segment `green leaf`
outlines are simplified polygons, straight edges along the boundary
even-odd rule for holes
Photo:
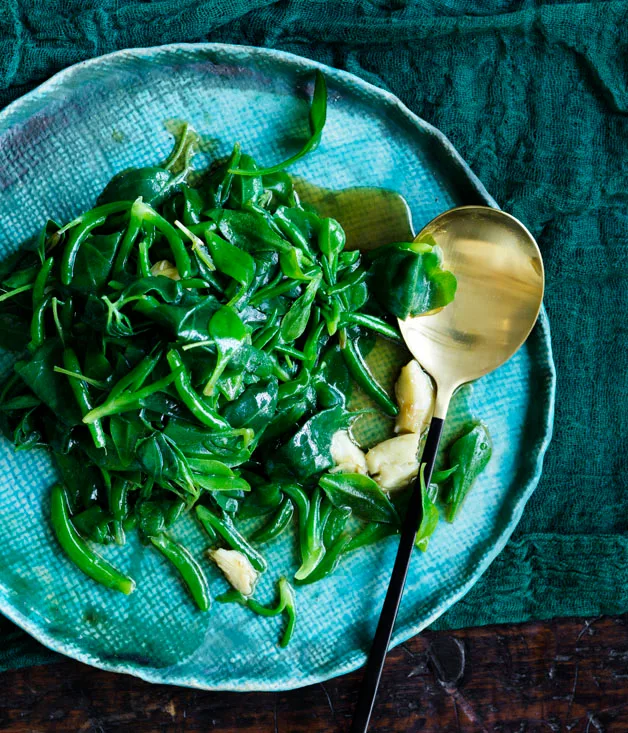
[[[299,249],[293,246],[289,251],[280,253],[280,265],[284,276],[295,280],[308,281],[312,280],[316,275],[320,273],[320,268],[312,266],[314,263]]]
[[[237,466],[247,461],[251,455],[250,447],[242,435],[234,435],[232,430],[224,433],[209,433],[206,427],[192,424],[185,420],[178,418],[170,418],[164,430],[164,434],[179,447],[189,461],[212,459],[224,463],[228,466]]]
[[[281,338],[284,343],[289,343],[294,341],[300,337],[306,329],[310,318],[312,306],[321,282],[321,275],[317,275],[310,282],[301,296],[295,300],[290,309],[283,318],[280,332]]]
[[[249,204],[256,204],[264,192],[264,187],[261,176],[257,172],[258,168],[256,163],[252,157],[246,154],[242,153],[238,165],[239,170],[247,171],[249,175],[245,176],[236,176],[232,182],[229,197],[227,201],[227,207],[234,209],[240,209]]]
[[[184,302],[196,303],[198,297],[189,293],[181,283],[181,281],[176,281],[164,276],[150,276],[134,280],[130,285],[120,292],[118,300],[131,302],[139,296],[143,296],[150,295],[159,298],[163,303],[174,304]]]
[[[268,220],[256,213],[223,209],[212,209],[206,213],[216,224],[221,235],[229,242],[247,252],[253,253],[286,251],[290,250],[290,244],[269,224]]]
[[[164,531],[167,527],[166,517],[168,510],[167,504],[162,501],[146,500],[139,503],[137,508],[138,524],[140,535],[145,541],[149,538],[157,535]]]
[[[303,581],[316,569],[325,555],[326,549],[323,540],[324,530],[331,508],[328,504],[324,511],[322,507],[323,495],[319,488],[315,489],[309,502],[305,499],[299,499],[299,492],[290,491],[286,487],[286,493],[293,498],[298,509],[299,519],[300,550],[302,563],[295,574],[295,580]]]
[[[5,257],[0,263],[0,281],[4,289],[10,290],[28,284],[33,284],[45,259],[45,249],[39,258],[33,251],[21,249]],[[39,236],[41,238],[44,233],[43,228]],[[47,225],[53,223],[49,221]],[[37,249],[41,252],[41,247]]]
[[[249,386],[240,397],[227,405],[223,411],[224,418],[235,428],[251,428],[257,436],[263,431],[275,414],[277,406],[278,390],[278,383],[275,378],[267,382],[263,382]]]
[[[255,275],[256,268],[255,261],[249,254],[242,249],[216,235],[212,232],[209,232],[206,237],[207,245],[217,269],[232,278],[243,286],[248,287],[252,282]]]
[[[269,461],[269,466],[273,468],[284,467],[301,480],[326,470],[334,465],[331,453],[331,445],[334,434],[339,430],[346,429],[354,417],[339,406],[318,413],[311,418],[296,432],[292,438],[279,449]],[[290,428],[289,423],[283,426],[284,431]]]
[[[267,208],[273,212],[280,205],[295,207],[296,201],[293,182],[290,175],[282,171],[279,171],[262,177],[263,182],[264,192],[273,194]]]
[[[144,425],[138,418],[132,417],[129,413],[124,417],[115,415],[110,418],[109,425],[110,434],[121,462],[122,466],[130,466],[134,460],[137,443],[147,430]]]
[[[492,443],[486,426],[480,423],[472,427],[467,432],[454,442],[449,451],[449,456],[451,464],[458,464],[458,469],[451,478],[451,487],[447,499],[448,509],[447,520],[453,522],[472,485],[481,472],[486,468],[492,454]]]
[[[225,490],[216,490],[212,491],[212,498],[219,508],[228,514],[236,514],[240,504],[239,499],[243,497],[245,492],[227,489],[225,484]]]
[[[371,522],[353,536],[344,549],[345,554],[351,552],[363,547],[372,545],[392,535],[399,534],[400,528],[386,523],[377,523]]]
[[[194,484],[208,491],[226,492],[227,491],[250,491],[251,487],[244,479],[236,476],[223,476],[192,473]]]
[[[187,457],[188,464],[194,473],[198,473],[210,476],[233,477],[236,475],[230,466],[221,461],[201,455],[200,457]]]
[[[245,376],[244,372],[238,372],[228,368],[223,373],[222,377],[217,386],[219,393],[229,402],[236,400],[242,393],[245,390],[246,386],[244,378]]]
[[[323,255],[331,262],[344,248],[346,241],[345,233],[341,226],[336,220],[329,218],[321,219],[320,225],[318,241],[319,248]]]
[[[360,310],[365,306],[369,299],[369,289],[366,281],[361,281],[352,285],[342,293],[348,310],[352,313]],[[397,333],[396,340],[400,338]]]
[[[454,300],[457,284],[455,276],[449,271],[442,269],[442,254],[441,249],[428,244],[415,242],[390,245],[376,250],[370,272],[370,287],[382,306],[393,315],[401,319],[420,315],[445,306]]]
[[[98,501],[99,494],[103,488],[102,474],[86,457],[81,451],[75,448],[68,453],[55,453],[55,461],[69,496],[73,511],[91,506]]]
[[[117,173],[108,183],[97,200],[98,205],[120,201],[134,201],[140,196],[145,203],[153,206],[160,205],[176,189],[177,181],[169,171],[159,167],[147,167],[143,168],[130,168]]]
[[[219,301],[212,295],[200,297],[187,293],[179,304],[160,303],[155,299],[149,298],[136,302],[132,310],[168,330],[172,339],[182,342],[199,342],[207,340],[210,320],[220,307]],[[153,278],[157,280],[165,280],[165,278]]]
[[[313,379],[319,403],[325,408],[329,408],[339,405],[345,406],[351,397],[353,385],[353,381],[347,367],[345,360],[339,347],[335,344],[325,352],[318,366],[313,373]]]
[[[45,448],[49,447],[50,438],[47,434],[44,438],[41,427],[41,415],[39,410],[35,408],[19,413],[18,420],[12,433],[10,429],[3,424],[6,417],[5,415],[0,416],[0,425],[2,425],[2,432],[7,438],[12,439],[17,451],[39,447]]]
[[[0,410],[4,411],[21,410],[29,409],[40,406],[41,402],[38,398],[33,395],[26,394],[22,395],[16,396],[4,401],[0,405]]]
[[[321,221],[320,217],[313,211],[300,208],[291,208],[282,205],[276,211],[273,218],[276,224],[284,236],[291,242],[293,246],[299,249],[311,259],[316,259]]]
[[[437,508],[431,498],[427,487],[426,487],[424,478],[425,464],[422,464],[420,468],[420,485],[422,501],[422,516],[415,540],[415,546],[423,551],[427,549],[429,539],[437,527],[439,520],[439,513]]]
[[[106,235],[93,234],[81,245],[76,258],[74,268],[74,275],[70,286],[72,290],[88,293],[94,293],[102,288],[106,284],[113,265],[115,255],[122,236],[122,231]]]
[[[119,458],[112,439],[107,435],[104,448],[96,448],[91,437],[89,441],[83,438],[75,439],[80,448],[86,455],[86,462],[91,463],[101,469],[111,472],[124,472],[130,470],[136,470],[141,467],[136,455],[130,465],[123,465]]]
[[[217,362],[213,373],[204,390],[205,395],[212,395],[217,382],[232,356],[240,347],[248,335],[248,331],[235,310],[229,306],[223,306],[213,315],[209,325],[209,333],[216,345],[217,351]]]
[[[16,362],[15,370],[36,396],[52,410],[59,420],[69,426],[81,424],[82,416],[70,387],[67,377],[54,371],[54,366],[63,363],[62,356],[62,344],[58,339],[49,338],[33,353],[28,361]]]
[[[298,395],[282,403],[278,408],[277,412],[265,430],[260,442],[265,445],[282,438],[292,430],[300,422],[303,417],[314,409],[316,404],[316,394],[313,389]],[[276,456],[271,457],[267,464],[269,468],[285,465],[289,467],[292,462],[290,458]]]
[[[167,487],[170,481],[192,494],[196,493],[190,469],[184,454],[167,436],[160,432],[156,432],[139,442],[137,446],[137,457],[147,474],[159,484]]]
[[[279,172],[293,164],[309,152],[315,149],[319,144],[326,121],[327,107],[327,89],[325,79],[322,73],[317,70],[314,91],[309,113],[310,136],[303,146],[300,151],[281,163],[253,172],[249,170],[238,168],[229,170],[235,175],[244,176],[260,175],[267,176]]]
[[[208,200],[216,207],[222,207],[229,197],[234,177],[228,170],[238,167],[241,156],[240,144],[236,143],[230,156],[223,162],[216,166],[211,168],[206,178],[202,184],[202,192]]]
[[[104,510],[99,506],[95,505],[72,517],[72,523],[79,534],[84,538],[102,544],[113,542],[113,536],[110,529],[110,524],[113,518],[110,513]]]
[[[398,524],[400,520],[395,508],[376,482],[369,477],[359,474],[328,474],[320,477],[319,484],[333,505],[337,507],[346,506],[350,508],[355,516],[366,521],[382,522],[392,524]]]
[[[235,371],[245,371],[256,376],[262,380],[267,380],[273,376],[274,363],[270,356],[264,351],[244,342],[241,347],[231,358],[229,364],[229,368]]]
[[[27,290],[26,285],[33,285],[42,265],[38,262],[32,262],[26,266],[13,272],[9,275],[3,278],[2,284],[4,289],[10,291],[23,289],[22,291]],[[5,300],[8,294],[4,293],[2,296]],[[27,259],[32,261],[32,255]],[[20,255],[23,253],[15,253]]]
[[[434,471],[431,479],[432,483],[443,483],[455,473],[459,467],[457,463],[455,465],[447,469],[442,470],[438,471]]]

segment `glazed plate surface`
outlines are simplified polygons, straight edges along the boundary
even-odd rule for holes
[[[307,134],[307,110],[316,68],[324,70],[329,88],[328,119],[321,146],[290,170],[318,186],[334,189],[362,186],[382,187],[402,194],[408,203],[416,231],[443,210],[460,204],[496,204],[446,139],[390,95],[350,75],[289,54],[247,47],[201,44],[122,51],[69,68],[0,113],[0,256],[5,257],[50,218],[64,222],[93,205],[97,195],[114,173],[126,167],[155,164],[164,159],[172,144],[167,122],[185,119],[204,135],[209,157],[226,156],[235,142],[265,165],[293,153]],[[137,591],[129,598],[108,590],[82,575],[60,552],[48,521],[48,492],[56,473],[46,452],[15,452],[7,440],[0,439],[0,611],[50,648],[92,665],[162,683],[223,690],[281,690],[311,684],[352,670],[363,664],[373,634],[397,546],[394,538],[348,556],[330,579],[298,589],[298,622],[294,639],[285,651],[277,646],[281,620],[263,619],[236,605],[215,604],[208,614],[199,613],[164,558],[132,541],[123,548],[106,548],[103,554],[138,581]],[[552,428],[555,379],[548,320],[544,310],[528,342],[507,364],[459,394],[451,410],[449,427],[452,432],[473,414],[487,422],[494,444],[492,461],[473,489],[455,525],[440,524],[426,554],[415,553],[394,636],[395,645],[420,632],[469,590],[506,543],[539,479]],[[293,537],[285,536],[266,550],[270,569],[259,588],[260,601],[272,599],[277,576],[297,568]],[[178,522],[174,533],[199,559],[208,543],[191,519]],[[226,589],[224,579],[207,564],[214,596]],[[9,370],[13,356],[0,354],[2,372]]]

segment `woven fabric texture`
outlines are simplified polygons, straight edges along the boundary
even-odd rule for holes
[[[290,51],[347,70],[396,94],[409,108],[445,132],[502,207],[523,220],[539,241],[546,265],[547,285],[546,305],[552,325],[558,384],[555,436],[546,460],[544,475],[510,544],[470,593],[437,622],[440,628],[574,615],[618,613],[628,609],[628,494],[626,487],[628,417],[626,413],[626,245],[628,230],[628,3],[525,0],[387,0],[295,0],[272,3],[256,0],[126,2],[122,0],[7,0],[0,9],[0,105],[7,104],[65,66],[120,48],[206,40],[265,46]],[[0,624],[0,668],[41,662],[54,657],[4,620]]]

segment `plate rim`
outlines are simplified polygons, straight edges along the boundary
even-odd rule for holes
[[[415,114],[392,93],[360,78],[354,74],[290,52],[248,45],[208,42],[204,43],[174,43],[155,46],[122,49],[76,63],[59,71],[27,93],[14,100],[0,111],[0,134],[8,131],[22,110],[60,84],[67,83],[74,76],[110,60],[142,57],[146,59],[158,54],[185,51],[192,53],[210,52],[274,58],[309,71],[319,69],[328,76],[379,98],[407,119],[411,126],[421,129],[436,139],[449,157],[488,206],[499,208],[482,183],[446,136],[441,131]],[[335,665],[333,671],[312,674],[300,679],[283,679],[270,682],[209,683],[195,676],[176,677],[176,665],[162,668],[137,666],[127,661],[115,663],[97,659],[74,643],[53,635],[15,608],[9,599],[10,589],[0,582],[0,613],[52,651],[105,671],[132,675],[150,683],[181,686],[210,691],[249,692],[274,692],[291,690],[322,682],[356,670],[366,662],[366,653],[361,649],[354,649]],[[438,607],[420,621],[400,628],[393,635],[389,650],[415,636],[441,616],[471,589],[505,547],[518,524],[526,504],[535,490],[542,473],[543,461],[552,436],[555,410],[556,376],[549,320],[543,303],[532,335],[540,336],[539,352],[544,352],[546,359],[543,389],[544,406],[541,423],[542,438],[535,446],[536,457],[530,477],[511,506],[506,526],[495,543],[479,557],[467,574],[465,581],[457,585],[439,601]]]

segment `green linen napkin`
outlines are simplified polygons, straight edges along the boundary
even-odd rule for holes
[[[446,134],[502,207],[524,221],[538,239],[547,268],[546,306],[551,320],[558,377],[555,432],[542,479],[511,542],[469,594],[436,623],[439,629],[570,615],[618,613],[628,610],[627,374],[628,144],[628,3],[622,1],[570,2],[555,0],[211,0],[6,0],[0,6],[0,106],[7,104],[65,66],[121,48],[203,40],[265,46],[290,51],[348,70],[394,93],[414,111]],[[6,621],[0,620],[0,670],[57,658]]]

